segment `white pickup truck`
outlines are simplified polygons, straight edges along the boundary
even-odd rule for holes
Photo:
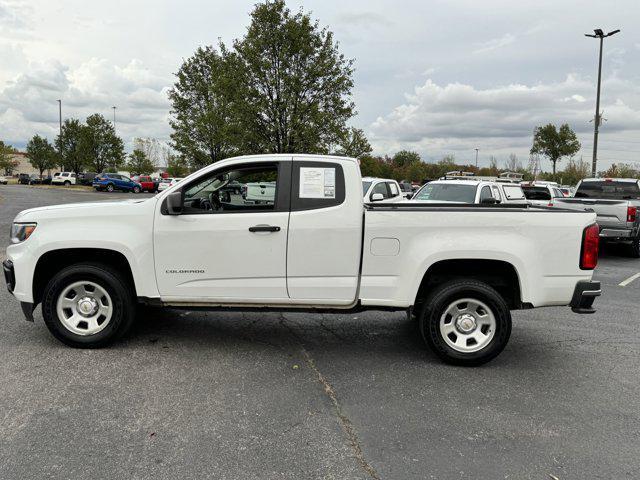
[[[361,177],[357,161],[342,157],[299,155],[263,155],[227,159],[204,168],[156,196],[141,200],[50,206],[22,211],[15,219],[3,269],[9,289],[20,302],[27,319],[32,320],[35,306],[41,304],[45,323],[55,337],[73,347],[103,347],[122,335],[133,321],[137,303],[169,307],[219,309],[286,309],[345,312],[368,309],[405,311],[417,317],[424,340],[446,362],[475,366],[496,357],[509,341],[512,310],[546,306],[571,306],[576,313],[592,313],[594,297],[600,294],[600,284],[591,278],[597,261],[598,231],[594,213],[507,205],[363,204]],[[229,182],[249,183],[275,181],[271,198],[255,204],[224,193]]]

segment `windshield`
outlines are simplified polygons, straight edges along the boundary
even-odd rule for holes
[[[415,200],[429,200],[434,201],[471,203],[475,203],[476,185],[449,184],[441,183],[428,183],[422,187],[414,197]]]
[[[363,195],[365,195],[369,189],[371,185],[372,182],[368,181],[364,181],[362,182],[363,186]]]
[[[637,182],[603,181],[590,181],[581,183],[574,196],[577,198],[589,198],[612,199],[635,199],[640,198],[640,189]]]

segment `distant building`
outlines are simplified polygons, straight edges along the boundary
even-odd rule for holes
[[[11,174],[15,176],[22,173],[31,175],[32,174],[40,174],[39,170],[33,167],[29,161],[29,160],[24,152],[17,152],[9,155],[10,159],[17,163]],[[51,175],[51,170],[43,172],[43,175]]]

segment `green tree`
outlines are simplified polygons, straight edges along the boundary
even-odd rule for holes
[[[129,156],[128,161],[126,165],[127,170],[132,174],[143,175],[147,175],[152,173],[155,169],[154,165],[150,158],[148,158],[144,151],[135,148]]]
[[[347,130],[340,141],[337,153],[339,155],[355,158],[360,158],[366,155],[370,155],[372,151],[372,147],[366,137],[363,130],[352,127]]]
[[[80,147],[83,155],[87,157],[89,167],[98,173],[102,172],[108,169],[116,170],[123,165],[125,157],[123,141],[117,136],[112,123],[104,118],[101,114],[94,114],[86,118],[86,124],[81,130],[81,142]]]
[[[54,168],[58,162],[58,155],[53,145],[46,139],[36,134],[28,141],[26,148],[27,157],[31,165],[36,169],[38,169],[40,177],[42,177],[44,171]]]
[[[610,168],[605,171],[599,172],[598,173],[600,177],[621,178],[640,178],[640,164],[634,164],[620,163],[618,164],[612,164]]]
[[[233,105],[234,91],[237,86],[237,68],[233,77],[232,72],[234,63],[232,54],[227,54],[223,47],[223,56],[212,47],[198,48],[193,56],[184,61],[177,74],[177,81],[169,92],[169,98],[172,104],[170,124],[173,129],[171,136],[174,148],[189,159],[192,168],[197,169],[225,158],[234,153],[237,140],[234,135],[235,113]]]
[[[167,159],[167,166],[166,170],[169,175],[173,177],[183,177],[187,175],[189,171],[188,163],[185,157],[177,155],[169,155]]]
[[[392,162],[394,167],[401,168],[407,167],[413,163],[421,162],[420,156],[417,152],[411,151],[403,150],[396,153],[392,158]]]
[[[552,163],[553,174],[556,174],[556,164],[564,156],[573,156],[580,150],[581,146],[574,131],[566,123],[561,125],[558,130],[555,125],[551,124],[535,128],[534,133],[533,143],[530,154],[540,154],[546,156]]]
[[[68,119],[63,122],[61,133],[56,140],[56,144],[61,155],[62,169],[72,171],[79,174],[87,164],[87,159],[86,152],[84,148],[84,141],[83,137],[84,131],[84,127],[78,119]]]
[[[241,149],[247,153],[265,152],[282,153],[326,153],[344,137],[347,120],[354,115],[354,105],[350,98],[352,86],[353,62],[340,53],[332,33],[301,10],[294,14],[287,8],[284,0],[275,0],[257,4],[251,15],[251,23],[244,37],[233,43],[239,70],[235,104],[242,128]]]
[[[17,152],[15,149],[9,145],[6,144],[2,141],[0,141],[0,171],[7,175],[11,174],[18,164],[18,161],[11,159],[11,155]]]

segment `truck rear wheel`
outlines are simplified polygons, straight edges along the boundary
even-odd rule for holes
[[[106,346],[123,335],[131,325],[135,315],[133,290],[119,272],[105,265],[97,263],[82,263],[70,266],[60,271],[48,283],[43,294],[42,310],[45,323],[52,334],[59,340],[69,346],[79,348],[98,348]]]
[[[419,318],[421,335],[431,349],[445,362],[463,366],[475,366],[483,364],[495,358],[504,348],[508,342],[511,331],[511,315],[507,304],[497,291],[485,283],[474,280],[454,280],[438,287],[426,299]]]
[[[630,256],[633,258],[640,258],[640,237],[638,237],[631,242],[630,247]]]

